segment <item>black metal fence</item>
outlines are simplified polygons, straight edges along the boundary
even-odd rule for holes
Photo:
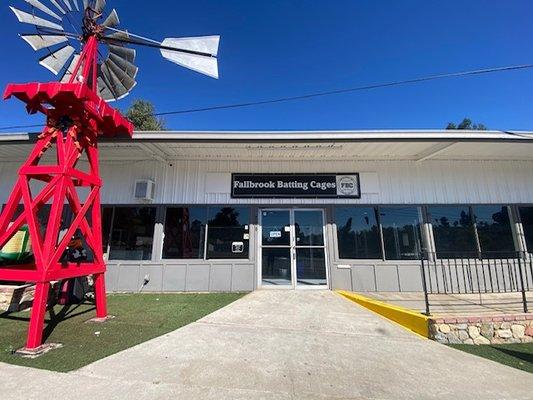
[[[430,314],[430,295],[437,294],[476,294],[499,293],[521,293],[523,308],[524,312],[528,312],[526,292],[533,289],[533,260],[530,254],[519,252],[510,254],[490,253],[461,254],[431,253],[425,252],[421,258],[421,274],[426,306],[426,314]]]

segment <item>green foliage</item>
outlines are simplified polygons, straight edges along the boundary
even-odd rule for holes
[[[172,331],[193,322],[242,297],[241,293],[224,293],[192,294],[120,294],[108,296],[108,312],[116,318],[102,324],[84,323],[95,316],[94,306],[90,304],[71,306],[57,306],[47,312],[45,334],[47,343],[60,343],[64,346],[34,359],[29,359],[13,354],[15,350],[24,347],[29,318],[29,312],[24,312],[9,314],[0,314],[0,362],[56,371],[65,372],[74,370],[111,355]]]
[[[463,121],[458,124],[456,124],[452,122],[448,123],[447,127],[445,128],[448,130],[474,130],[485,131],[488,129],[484,124],[480,123],[473,123],[471,122],[473,121],[468,118],[464,118]]]
[[[165,130],[164,120],[156,118],[155,113],[155,109],[152,103],[148,101],[138,99],[134,101],[130,108],[126,112],[126,116],[134,125],[136,130],[141,131],[158,131]]]

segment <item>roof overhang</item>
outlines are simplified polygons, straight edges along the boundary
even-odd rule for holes
[[[533,147],[529,148],[526,144],[533,144],[533,132],[509,131],[454,131],[444,130],[406,131],[381,131],[222,131],[138,132],[134,133],[133,140],[124,138],[102,139],[100,144],[102,161],[149,160],[157,160],[163,162],[194,159],[209,160],[256,160],[260,159],[277,160],[401,160],[420,162],[431,160],[516,160],[533,161]],[[19,161],[24,159],[37,135],[25,133],[0,135],[0,161]]]

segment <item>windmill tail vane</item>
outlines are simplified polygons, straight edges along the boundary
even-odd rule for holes
[[[63,281],[65,291],[73,279],[93,275],[97,318],[104,321],[108,316],[105,293],[105,276],[106,266],[102,246],[102,231],[100,194],[103,183],[99,171],[98,137],[132,136],[133,124],[107,103],[125,98],[137,84],[136,80],[139,70],[135,63],[138,48],[158,49],[164,58],[183,67],[214,78],[219,77],[217,59],[220,36],[169,38],[159,41],[138,35],[119,28],[120,20],[115,8],[106,14],[106,0],[23,0],[27,11],[10,6],[18,21],[35,29],[33,33],[23,33],[19,36],[36,51],[44,52],[38,63],[60,78],[56,82],[15,84],[8,84],[4,94],[5,99],[15,97],[24,102],[30,114],[41,113],[46,116],[46,124],[27,160],[22,164],[14,187],[0,216],[0,281],[34,282],[36,286],[25,350],[31,353],[42,351],[44,320],[52,282]],[[82,238],[90,255],[85,262],[69,258],[69,245],[73,237]],[[31,253],[21,250],[16,262],[6,256],[7,250],[16,246],[21,235],[27,237],[24,243],[31,243]],[[44,225],[36,216],[49,209],[49,217]],[[41,182],[41,190],[33,191],[33,181]],[[83,161],[89,166],[82,170],[79,166]],[[48,157],[53,150],[56,157]],[[67,222],[65,215],[73,215]],[[59,232],[66,229],[66,235]]]

